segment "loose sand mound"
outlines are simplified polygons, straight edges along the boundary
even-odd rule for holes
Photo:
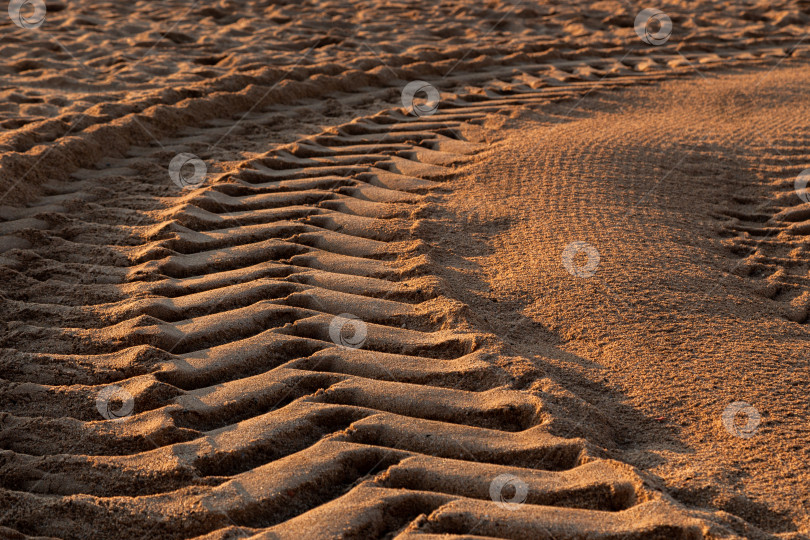
[[[49,3],[47,24],[34,33],[4,23],[0,174],[0,537],[117,538],[351,537],[648,538],[753,537],[806,532],[806,402],[799,401],[808,376],[797,354],[807,316],[805,211],[788,186],[805,156],[801,69],[749,72],[755,66],[797,65],[807,17],[794,2],[671,10],[681,35],[661,47],[640,46],[631,25],[640,7],[612,1],[601,5],[485,5],[467,0],[403,5],[377,2],[222,2],[207,5],[91,2]],[[413,79],[427,79],[443,91],[439,113],[417,118],[399,107],[401,88]],[[763,416],[755,438],[736,439],[722,432],[721,409],[734,399],[752,402]],[[559,253],[574,240],[598,245],[601,261],[591,279],[565,274]],[[182,190],[169,179],[170,162],[181,152],[198,155],[209,169],[204,185]],[[718,81],[702,82],[695,68],[726,70]],[[654,83],[653,89],[620,94],[598,92]]]

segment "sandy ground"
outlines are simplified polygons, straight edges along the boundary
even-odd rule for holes
[[[722,508],[770,531],[808,530],[808,403],[805,395],[810,379],[806,352],[808,263],[805,233],[794,226],[807,217],[807,206],[794,191],[794,178],[807,166],[806,88],[810,77],[804,67],[702,78],[585,100],[571,115],[566,104],[533,113],[518,113],[488,120],[499,141],[452,183],[453,194],[440,202],[457,233],[435,239],[475,265],[464,271],[456,292],[515,349],[543,364],[551,362],[564,378],[569,371],[584,387],[580,393],[612,413],[616,451],[624,460],[663,478],[675,498],[687,504]],[[751,438],[735,437],[724,428],[721,415],[729,404],[740,401],[754,405],[762,421]],[[572,276],[563,265],[563,252],[571,242],[587,242],[600,258],[592,276]],[[574,264],[588,272],[585,251]],[[549,351],[556,347],[570,354],[562,356]]]
[[[797,1],[746,3],[679,2],[661,6],[674,23],[671,37],[656,46],[642,42],[632,25],[644,5],[625,2],[374,2],[49,2],[40,28],[21,28],[0,16],[0,398],[0,538],[588,538],[809,538],[807,318],[809,207],[795,181],[808,162],[806,5]],[[403,87],[419,79],[438,89],[438,108],[420,115],[402,105]]]
[[[544,71],[565,80],[566,72],[549,67],[559,61],[609,59],[647,70],[652,56],[668,54],[670,64],[687,64],[685,55],[699,57],[698,63],[721,63],[723,51],[751,57],[766,51],[777,56],[808,54],[797,49],[810,19],[797,0],[751,3],[678,2],[667,10],[674,23],[673,39],[653,48],[639,41],[633,27],[635,17],[647,4],[619,1],[562,3],[449,1],[402,2],[309,0],[305,1],[136,2],[48,1],[45,23],[35,30],[21,29],[2,17],[0,110],[1,190],[4,200],[22,202],[42,193],[36,187],[44,181],[65,180],[76,167],[93,165],[111,152],[126,152],[131,146],[149,144],[184,127],[198,127],[218,119],[264,110],[272,104],[306,104],[305,112],[282,107],[259,123],[267,140],[288,142],[343,113],[358,115],[357,103],[373,102],[380,88],[396,88],[392,98],[408,80],[428,79],[439,88],[492,81],[492,68],[543,64],[524,73],[529,82]],[[356,99],[335,101],[349,93]]]

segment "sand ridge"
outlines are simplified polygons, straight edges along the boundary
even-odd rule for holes
[[[152,2],[104,3],[84,2],[47,2],[47,20],[37,33],[19,28],[3,18],[3,75],[6,82],[0,124],[6,131],[0,135],[0,184],[5,200],[22,202],[43,194],[38,187],[43,181],[63,180],[78,167],[90,167],[112,151],[124,152],[132,145],[152,144],[154,137],[167,137],[183,127],[194,127],[272,104],[291,104],[309,99],[308,108],[330,115],[340,114],[333,96],[363,92],[360,101],[373,101],[372,88],[391,88],[391,74],[403,81],[431,79],[448,87],[458,84],[457,77],[500,78],[491,73],[506,66],[615,58],[639,69],[650,69],[663,53],[676,65],[721,63],[726,54],[786,56],[806,55],[801,39],[807,19],[796,0],[755,4],[676,6],[669,10],[678,28],[678,39],[654,48],[640,46],[632,22],[644,5],[614,1],[591,6],[584,2],[552,4],[482,4],[465,0],[411,4],[357,0],[347,2],[219,2],[202,6],[176,1],[157,6]],[[598,74],[599,68],[584,66],[579,75]],[[547,70],[567,80],[565,67]],[[384,28],[401,28],[401,32],[384,32],[385,40],[376,35]],[[534,81],[536,71],[524,75]],[[285,109],[274,121],[283,121]]]
[[[16,323],[5,344],[6,375],[40,396],[36,418],[5,393],[4,437],[7,520],[30,533],[79,538],[91,521],[98,534],[132,536],[150,528],[167,537],[188,537],[218,529],[227,537],[234,526],[286,537],[303,528],[378,536],[405,526],[402,534],[463,531],[492,509],[462,500],[475,494],[489,500],[479,477],[525,469],[547,473],[532,482],[531,504],[568,506],[578,510],[548,510],[509,522],[513,535],[526,536],[542,529],[562,533],[574,522],[591,537],[696,537],[711,525],[692,520],[626,466],[604,459],[602,451],[582,438],[549,433],[567,425],[557,400],[566,394],[551,381],[527,391],[524,387],[540,373],[523,360],[504,355],[498,340],[465,321],[464,307],[443,296],[441,282],[432,278],[432,248],[408,234],[425,196],[445,183],[455,165],[483,146],[457,131],[503,105],[471,99],[430,117],[414,118],[394,110],[349,123],[303,141],[244,161],[221,181],[172,199],[174,206],[151,213],[157,226],[141,226],[146,244],[108,248],[105,262],[81,265],[81,253],[99,253],[91,239],[50,244],[55,264],[86,269],[82,274],[61,273],[60,281],[78,278],[80,285],[107,275],[111,286],[85,289],[95,298],[69,300],[57,315],[74,326],[61,326],[46,308],[48,291],[37,301],[17,299],[16,319],[34,316],[43,322]],[[93,399],[100,388],[113,382],[131,395],[138,409],[123,422],[98,422]],[[362,349],[339,347],[330,333],[331,322],[351,308],[368,331]],[[463,462],[456,480],[438,485],[428,470],[452,468],[454,461],[415,465],[405,485],[390,467],[419,456]],[[38,264],[16,265],[14,280],[34,284]],[[44,516],[69,510],[86,517],[54,527]],[[44,247],[6,252],[8,259],[35,261]],[[406,484],[410,503],[399,502]],[[379,508],[392,517],[379,521]],[[547,102],[541,95],[526,98]]]
[[[453,194],[440,199],[449,223],[467,223],[464,234],[433,238],[454,246],[479,269],[458,278],[464,299],[510,344],[529,357],[556,358],[556,368],[591,381],[602,379],[633,405],[632,413],[615,408],[618,445],[626,460],[662,476],[678,500],[691,504],[719,507],[769,531],[787,534],[806,533],[806,419],[809,413],[802,389],[809,383],[804,347],[807,341],[805,283],[807,268],[802,225],[805,204],[795,189],[795,179],[806,166],[806,129],[803,125],[806,67],[665,82],[661,87],[590,98],[572,115],[564,118],[565,106],[489,119],[502,140],[453,182]],[[734,402],[752,403],[760,421],[750,439],[732,435],[723,424],[724,409]],[[598,252],[598,263],[592,275],[575,276],[566,271],[562,257],[567,244],[584,241]],[[584,381],[580,389],[594,402],[616,402]],[[639,437],[633,425],[647,422],[650,435]],[[460,239],[473,236],[485,244],[464,246]],[[646,418],[635,417],[636,407],[644,411]],[[561,346],[570,356],[553,352]]]
[[[695,17],[675,15],[684,39],[659,48],[620,49],[631,39],[634,7],[616,2],[586,10],[576,4],[510,7],[458,1],[419,6],[373,3],[221,3],[191,8],[149,3],[64,5],[51,10],[50,26],[69,51],[57,59],[72,66],[54,79],[49,38],[31,43],[14,26],[4,37],[5,73],[16,88],[7,97],[0,184],[11,192],[0,211],[2,298],[0,452],[0,533],[9,537],[222,538],[376,537],[627,538],[768,537],[791,527],[709,499],[673,493],[666,474],[621,449],[625,426],[554,359],[572,354],[556,342],[541,359],[514,346],[514,328],[503,331],[463,288],[462,270],[474,265],[456,248],[436,241],[436,228],[451,230],[461,221],[441,223],[446,194],[461,166],[491,149],[505,118],[534,108],[561,120],[586,96],[703,73],[738,71],[800,60],[807,48],[795,45],[807,19],[795,2],[697,10]],[[732,250],[754,245],[756,224],[786,228],[803,210],[788,202],[766,219],[747,208],[762,192],[716,212]],[[399,108],[400,81],[432,77],[443,91],[439,113],[418,118]],[[211,164],[206,184],[181,191],[167,179],[167,163],[187,151]],[[760,242],[761,255],[740,266],[759,276],[776,267],[801,268],[801,245],[790,245],[792,263]],[[801,310],[800,278],[777,270],[782,302]],[[515,509],[508,500],[521,492],[492,492],[498,480],[527,492]],[[386,42],[363,40],[412,20]],[[152,51],[141,60],[117,57],[125,47]],[[108,388],[119,397],[112,404],[98,401]],[[179,24],[156,30],[155,20],[176,20]],[[532,326],[515,330],[524,336],[543,329]],[[62,100],[51,98],[56,86],[64,89]]]

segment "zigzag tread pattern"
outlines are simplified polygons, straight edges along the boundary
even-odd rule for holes
[[[224,128],[215,125],[186,138],[164,139],[160,148],[133,148],[127,158],[109,159],[106,167],[78,171],[70,186],[12,214],[0,225],[6,251],[2,254],[6,332],[2,337],[0,407],[0,525],[30,535],[69,538],[224,538],[379,537],[412,538],[702,538],[708,527],[646,484],[634,469],[604,457],[598,446],[581,437],[552,435],[556,419],[551,396],[526,388],[516,373],[525,368],[503,358],[497,337],[479,338],[462,325],[464,308],[443,297],[441,283],[428,272],[432,250],[413,233],[426,197],[482,146],[463,137],[462,128],[512,106],[530,107],[632,84],[645,84],[691,71],[687,66],[636,71],[616,60],[602,59],[611,68],[555,65],[556,87],[524,70],[443,101],[439,113],[418,118],[390,109],[239,161],[201,188],[169,194],[149,178],[164,175],[167,155],[218,140]],[[98,418],[97,393],[108,384],[120,385],[134,398],[135,414],[117,422]],[[361,349],[337,345],[329,326],[346,312],[364,321],[368,333]],[[490,496],[491,481],[502,475],[519,478],[528,486],[525,503],[515,508]],[[140,171],[133,164],[147,160],[154,168]]]

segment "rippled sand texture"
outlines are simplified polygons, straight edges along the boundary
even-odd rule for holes
[[[699,63],[722,63],[724,52],[743,56],[807,54],[795,50],[810,21],[800,1],[747,3],[688,2],[669,10],[675,28],[673,39],[660,47],[649,47],[639,41],[633,30],[634,17],[646,4],[618,2],[563,2],[556,4],[462,1],[389,2],[371,1],[221,2],[200,4],[185,2],[96,2],[78,0],[69,3],[49,2],[46,23],[38,31],[22,30],[2,17],[0,113],[1,187],[5,201],[19,201],[41,192],[34,188],[44,181],[65,178],[74,167],[92,165],[111,151],[124,152],[132,145],[148,144],[183,127],[199,127],[211,121],[277,104],[312,99],[310,109],[329,116],[338,112],[325,95],[362,94],[358,99],[372,100],[367,87],[391,87],[394,80],[437,79],[446,86],[498,79],[504,66],[514,66],[528,86],[537,85],[536,76],[545,73],[563,82],[570,75],[548,64],[568,60],[604,60],[604,68],[587,61],[575,74],[586,77],[621,69],[648,70],[687,63],[681,54],[693,53]],[[53,149],[47,160],[41,159],[47,149]],[[543,65],[523,71],[518,66]]]
[[[664,83],[659,86],[586,99],[570,117],[567,104],[488,121],[501,138],[452,182],[452,194],[441,200],[445,223],[467,223],[461,232],[436,234],[435,241],[473,263],[463,279],[466,301],[516,350],[529,358],[553,356],[551,345],[561,345],[571,355],[557,359],[559,369],[573,372],[592,402],[611,414],[617,457],[660,475],[677,499],[689,505],[720,508],[770,532],[787,532],[797,526],[806,532],[810,449],[808,434],[810,371],[805,350],[808,338],[810,205],[795,190],[795,179],[808,165],[807,90],[810,70],[781,67]],[[723,411],[733,402],[751,403],[761,418],[752,437],[734,436],[723,424]],[[598,254],[598,264],[591,277],[571,275],[562,264],[563,254],[571,242],[587,242]],[[633,406],[625,411],[606,388],[614,389]],[[485,248],[469,238],[487,239]]]
[[[671,5],[674,36],[658,48],[643,44],[632,29],[638,3],[379,2],[102,2],[48,3],[46,23],[37,30],[22,30],[0,15],[0,416],[0,538],[471,538],[807,538],[807,325],[807,205],[793,191],[793,179],[806,165],[807,9],[803,2]],[[756,403],[763,421],[755,438],[734,438],[719,419],[724,406],[735,399]],[[603,252],[598,272],[584,280],[564,272],[559,253],[572,241],[592,242]],[[442,91],[438,113],[419,117],[401,107],[402,87],[421,78]],[[208,170],[204,184],[183,190],[170,180],[170,163],[183,152],[199,156]]]

